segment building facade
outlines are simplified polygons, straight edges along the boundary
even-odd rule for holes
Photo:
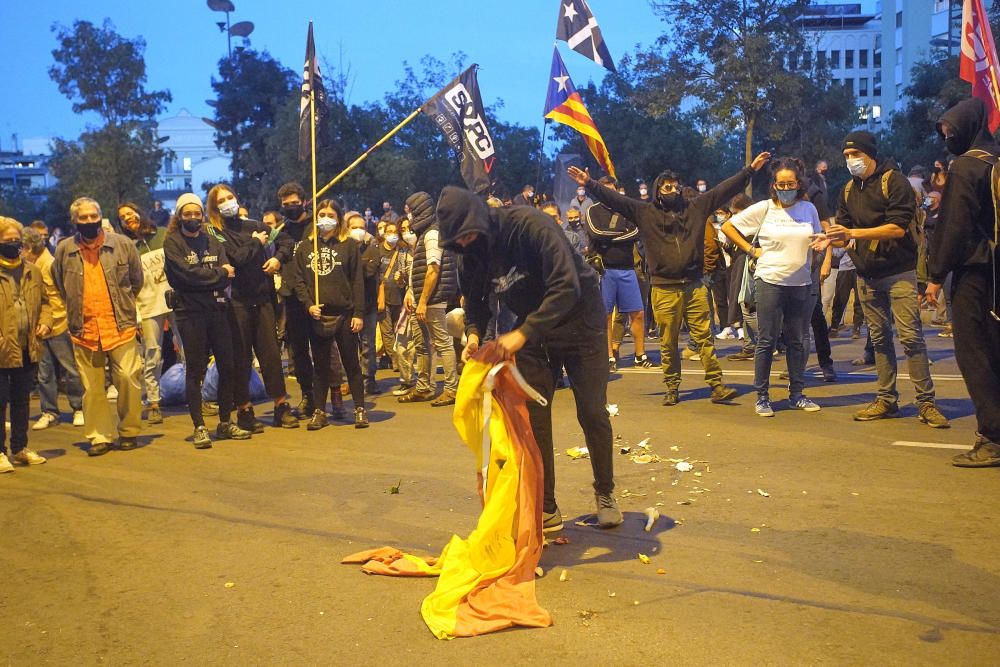
[[[176,116],[160,120],[157,125],[157,133],[163,142],[162,147],[170,152],[163,161],[156,189],[153,194],[154,198],[160,200],[166,209],[173,209],[176,199],[185,192],[193,192],[201,196],[205,194],[204,185],[230,180],[230,158],[214,144],[215,130],[210,120],[194,116],[186,109],[181,109]]]

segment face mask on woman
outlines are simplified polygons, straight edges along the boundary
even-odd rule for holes
[[[224,217],[229,218],[233,218],[237,216],[239,212],[239,206],[237,200],[233,199],[226,201],[219,205],[219,213]]]
[[[200,230],[204,221],[200,218],[194,219],[189,219],[185,218],[180,221],[184,230],[190,233],[194,233]]]
[[[23,245],[21,240],[16,240],[14,241],[0,243],[0,257],[9,260],[16,260],[20,255]]]
[[[411,232],[407,232],[402,235],[402,239],[410,248],[414,247],[417,241],[417,237],[415,233]]]
[[[395,247],[399,240],[399,234],[390,234],[385,237],[385,243],[390,247]]]
[[[359,243],[364,242],[367,235],[366,231],[362,228],[354,228],[349,231],[350,237]]]
[[[778,201],[785,207],[791,206],[797,199],[799,194],[798,190],[775,190]]]
[[[336,230],[338,223],[337,219],[332,216],[320,215],[317,220],[316,227],[321,235],[325,235]]]

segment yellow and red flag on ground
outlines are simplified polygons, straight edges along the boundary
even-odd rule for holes
[[[962,33],[960,63],[960,77],[972,84],[972,95],[984,101],[988,110],[989,126],[991,132],[996,132],[1000,124],[1000,66],[988,16],[984,8],[982,0],[964,0],[962,19]]]
[[[609,175],[616,178],[615,169],[604,141],[573,83],[557,49],[554,49],[550,78],[544,113],[544,117],[569,126],[578,131],[583,137],[585,142],[597,161]]]
[[[387,546],[345,557],[344,563],[362,563],[365,573],[401,576],[440,576],[435,589],[421,604],[421,615],[432,633],[440,639],[474,636],[517,626],[546,627],[552,624],[551,615],[536,602],[534,578],[543,545],[541,522],[543,490],[543,469],[540,455],[532,435],[526,405],[527,400],[545,401],[521,377],[513,364],[501,362],[492,345],[487,345],[466,364],[461,377],[453,420],[460,437],[476,457],[478,488],[483,506],[476,528],[465,540],[455,534],[437,559],[422,559]]]

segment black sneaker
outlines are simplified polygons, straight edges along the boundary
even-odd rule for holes
[[[821,371],[824,382],[833,382],[837,381],[838,377],[834,369],[831,364],[831,366],[825,366],[821,367]]]
[[[324,410],[315,410],[307,425],[307,430],[312,431],[319,430],[326,427],[328,424],[327,416]]]
[[[354,425],[356,429],[369,428],[369,422],[366,411],[364,407],[355,407],[355,421]]]
[[[555,511],[550,513],[543,510],[542,515],[542,533],[548,533],[557,532],[563,530],[563,522],[560,511],[557,506]]]
[[[199,449],[206,449],[212,447],[212,442],[207,429],[205,426],[199,426],[194,429],[193,438],[192,437],[194,448]]]
[[[745,351],[741,350],[741,351],[727,356],[727,359],[733,361],[753,361],[755,357],[754,351]]]
[[[118,444],[118,449],[122,451],[130,451],[135,449],[139,446],[136,437],[120,437]]]
[[[298,419],[292,413],[291,406],[286,402],[275,406],[274,411],[274,426],[288,429],[299,428]]]
[[[305,396],[304,396],[297,406],[295,412],[297,412],[299,419],[310,419],[314,411],[313,401],[311,397],[311,391]]]
[[[366,382],[365,387],[365,393],[369,395],[377,395],[381,393],[381,389],[377,381],[371,379]]]
[[[618,370],[617,365],[617,360],[614,356],[608,358],[609,373],[613,373]]]
[[[595,494],[595,498],[597,509],[597,525],[601,528],[611,528],[619,525],[623,523],[623,516],[613,496],[609,494]]]
[[[217,425],[216,432],[217,438],[220,439],[246,440],[251,438],[251,432],[241,428],[237,425],[230,422],[222,422]]]
[[[250,432],[253,434],[260,434],[264,432],[264,424],[256,419],[253,407],[249,407],[244,409],[239,409],[237,413],[237,425],[242,429]]]
[[[110,451],[110,447],[108,443],[101,442],[99,443],[92,443],[86,452],[89,457],[94,457],[104,455]]]
[[[657,365],[645,354],[634,357],[634,367],[648,368],[652,368]]]

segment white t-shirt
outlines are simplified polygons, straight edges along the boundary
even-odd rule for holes
[[[771,284],[789,286],[812,285],[810,259],[810,235],[823,232],[817,211],[812,202],[800,201],[789,208],[783,208],[768,199],[752,205],[734,216],[731,220],[733,225],[750,242],[756,234],[762,251],[761,257],[757,262],[755,277]]]

